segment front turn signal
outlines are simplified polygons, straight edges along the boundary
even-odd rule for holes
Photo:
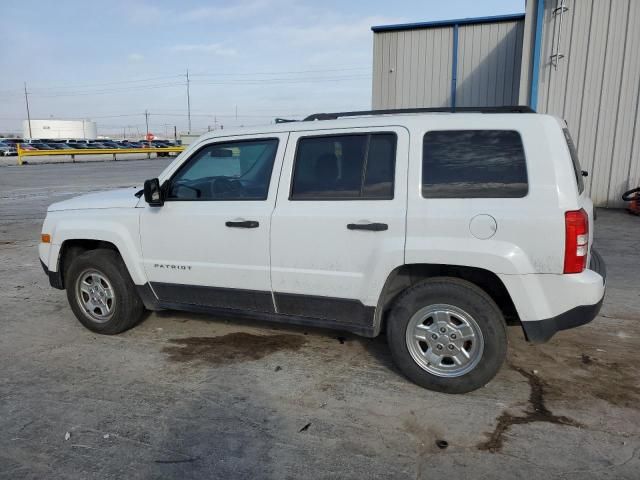
[[[50,234],[43,234],[45,233],[41,234],[41,243],[49,243],[51,242],[51,238]]]

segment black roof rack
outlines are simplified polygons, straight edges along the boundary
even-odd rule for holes
[[[279,117],[274,119],[276,124],[283,123],[297,122],[299,120],[280,118]]]
[[[344,117],[393,114],[418,113],[537,113],[528,106],[517,106],[474,107],[446,107],[424,108],[391,109],[375,110],[369,110],[345,112],[325,113],[318,113],[307,116],[303,121],[326,120],[336,119]]]

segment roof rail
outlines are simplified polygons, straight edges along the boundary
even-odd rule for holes
[[[279,117],[275,118],[275,124],[284,123],[296,122],[299,120],[280,118]]]
[[[336,119],[345,117],[376,115],[416,113],[509,113],[537,113],[528,106],[517,106],[474,107],[442,107],[395,109],[369,110],[345,112],[325,113],[318,113],[307,116],[303,121],[326,120]]]

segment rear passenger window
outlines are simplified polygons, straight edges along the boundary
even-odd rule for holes
[[[295,200],[307,200],[392,199],[394,191],[394,180],[396,145],[396,135],[392,133],[341,135],[302,138],[298,141],[290,199]]]
[[[427,132],[424,136],[423,145],[422,193],[424,198],[517,198],[526,196],[528,191],[526,163],[522,141],[518,132],[507,130],[452,130]]]

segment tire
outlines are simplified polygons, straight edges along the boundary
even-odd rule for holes
[[[118,253],[112,250],[104,249],[89,250],[74,258],[65,273],[65,282],[68,301],[74,314],[83,325],[92,331],[103,334],[117,334],[125,331],[136,325],[142,318],[144,311],[144,306],[136,291],[127,269]],[[86,308],[90,301],[95,308]]]
[[[405,376],[418,385],[431,390],[446,393],[466,393],[482,387],[497,374],[505,360],[507,349],[507,336],[505,320],[499,308],[486,292],[468,281],[449,277],[439,277],[424,281],[409,288],[399,295],[391,309],[387,324],[388,343],[395,363]]]

